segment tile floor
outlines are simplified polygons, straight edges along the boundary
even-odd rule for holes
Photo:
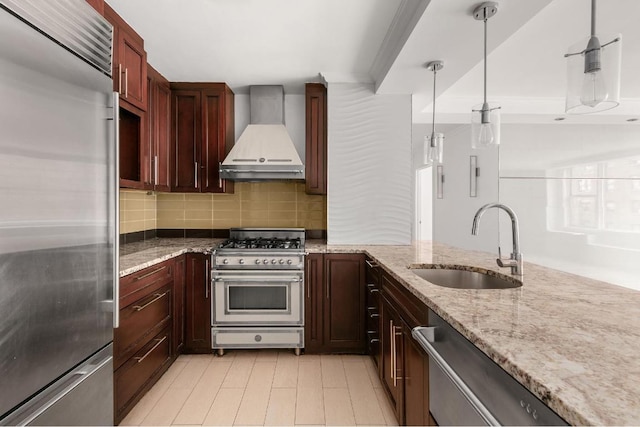
[[[181,355],[165,374],[122,421],[121,425],[398,425],[395,416],[378,378],[376,368],[369,356],[343,355],[302,355],[297,357],[290,351],[229,351],[222,357],[211,355]]]

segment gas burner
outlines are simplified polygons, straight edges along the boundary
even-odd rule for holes
[[[220,249],[303,249],[303,244],[300,238],[278,238],[274,237],[270,238],[256,237],[258,238],[247,238],[239,239],[231,238],[221,243],[218,247]]]

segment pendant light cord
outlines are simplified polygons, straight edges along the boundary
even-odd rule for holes
[[[431,146],[433,147],[435,143],[434,144],[435,132],[435,120],[436,92],[436,83],[437,65],[434,65],[433,70],[434,75],[433,84],[433,101],[432,106],[433,110],[432,115],[432,125]]]
[[[592,0],[591,5],[591,36],[595,36],[596,34],[596,0]]]
[[[488,19],[486,15],[486,8],[484,12],[485,13],[484,20],[484,104],[487,104],[487,21]]]

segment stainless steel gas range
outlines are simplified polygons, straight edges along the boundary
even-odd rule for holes
[[[229,238],[212,251],[212,347],[222,356],[228,348],[293,348],[297,355],[304,346],[304,280],[305,230],[300,228],[273,229],[269,228],[232,228]]]

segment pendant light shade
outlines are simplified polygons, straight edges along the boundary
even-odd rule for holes
[[[493,104],[487,102],[487,20],[498,12],[498,3],[492,2],[486,2],[479,5],[474,11],[474,19],[483,21],[484,25],[484,96],[483,103],[475,106],[472,109],[471,128],[472,126],[472,140],[471,144],[473,149],[489,148],[500,144],[500,106]]]
[[[596,0],[591,1],[591,35],[571,46],[565,57],[567,61],[567,88],[565,108],[565,112],[571,114],[585,114],[603,111],[619,106],[620,86],[621,42],[621,35],[597,37],[595,28],[596,16]]]
[[[435,131],[436,94],[436,73],[444,67],[444,61],[431,61],[425,65],[427,69],[433,72],[433,81],[432,124],[432,130],[431,135],[424,137],[424,165],[442,164],[443,160],[443,151],[444,135]]]

